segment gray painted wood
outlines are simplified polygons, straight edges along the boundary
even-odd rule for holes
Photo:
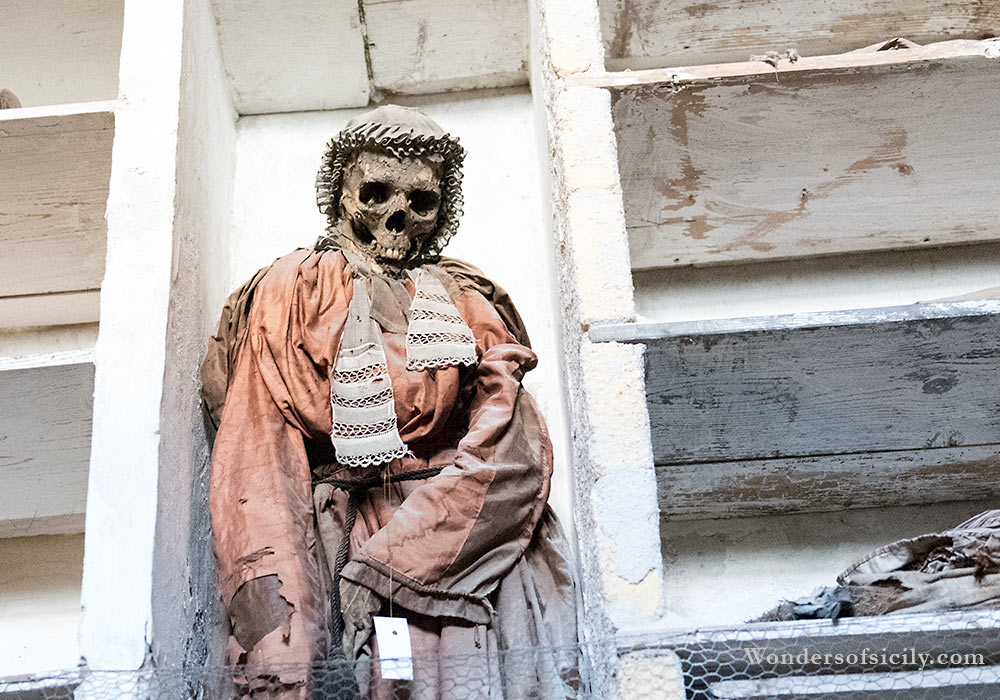
[[[986,665],[997,665],[1000,661],[1000,612],[993,610],[896,614],[874,617],[843,618],[837,621],[819,620],[749,624],[733,629],[703,629],[684,634],[652,633],[646,636],[634,636],[619,643],[619,653],[652,652],[658,649],[675,651],[687,661],[701,664],[706,674],[723,668],[728,675],[760,670],[747,656],[745,648],[765,648],[772,652],[792,651],[797,654],[806,648],[819,653],[859,654],[864,647],[873,652],[884,648],[901,650],[915,647],[925,653],[981,654]],[[871,665],[844,659],[829,665],[829,671],[846,674],[872,671]],[[899,671],[916,670],[911,664],[900,664]],[[805,672],[816,667],[804,666],[795,670]]]
[[[10,521],[10,527],[0,528],[1,534],[22,536],[47,532],[56,526],[63,532],[73,523],[82,524],[82,518],[60,516],[81,516],[85,510],[91,433],[94,366],[87,353],[70,353],[65,357],[50,357],[48,361],[61,364],[33,364],[26,362],[9,362],[0,367],[0,481],[0,521]]]
[[[708,518],[738,518],[790,512],[820,512],[891,505],[914,505],[952,501],[969,501],[1000,496],[1000,445],[925,449],[672,465],[656,467],[659,505],[664,520],[698,520]]]
[[[689,519],[747,516],[787,511],[819,511],[970,499],[1000,494],[1000,394],[996,390],[1000,353],[1000,303],[995,300],[925,304],[892,308],[672,324],[639,324],[590,329],[592,339],[646,343],[646,390],[661,509],[664,518]]]
[[[929,671],[883,672],[856,674],[809,676],[792,676],[755,680],[731,680],[711,684],[712,697],[721,700],[856,700],[871,698],[895,700],[954,700],[959,697],[963,700],[996,700],[1000,680],[1000,666],[940,669]]]
[[[61,107],[6,110],[0,113],[0,231],[0,297],[99,289],[103,277],[106,246],[105,214],[110,174],[113,131],[113,103],[101,102]]]
[[[673,0],[599,0],[602,29],[609,67],[617,69],[741,61],[754,54],[794,47],[803,55],[842,52],[898,36],[922,43],[959,38],[981,38],[1000,34],[1000,1],[986,0],[981,2],[910,0],[734,0],[677,2]]]
[[[996,390],[997,367],[1000,362],[1000,315],[947,316],[940,318],[683,336],[648,343],[646,384],[656,464],[856,453],[1000,443],[1000,394]]]
[[[765,63],[680,69],[671,83],[666,71],[587,78],[615,85],[613,110],[619,146],[619,161],[633,269],[746,262],[865,251],[961,244],[1000,239],[1000,179],[996,175],[996,143],[1000,141],[1000,90],[1000,60],[995,59],[996,42],[960,42],[919,49],[805,59],[775,71]]]

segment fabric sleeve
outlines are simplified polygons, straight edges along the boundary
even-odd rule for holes
[[[251,672],[250,685],[264,677],[276,677],[290,697],[299,697],[306,681],[307,665],[326,654],[329,605],[317,557],[310,470],[304,438],[328,431],[330,416],[328,393],[322,388],[329,372],[330,352],[342,330],[348,299],[343,290],[343,260],[333,254],[322,255],[303,251],[277,261],[255,287],[253,307],[245,315],[245,335],[231,369],[212,460],[210,508],[222,596],[234,629],[231,662],[260,667],[259,673]]]
[[[270,266],[259,269],[253,277],[228,296],[222,311],[216,334],[211,337],[206,355],[201,368],[201,393],[206,414],[213,428],[218,429],[229,385],[239,352],[246,339],[248,317],[253,296],[257,286],[269,270]]]
[[[476,624],[489,624],[493,612],[488,598],[504,575],[511,570],[528,545],[548,499],[553,454],[544,421],[532,397],[520,386],[523,373],[534,367],[537,359],[531,350],[516,342],[491,304],[477,292],[468,291],[455,301],[476,336],[481,355],[474,381],[475,392],[469,411],[469,429],[441,472],[413,491],[381,530],[375,533],[343,569],[341,587],[344,601],[357,597],[356,587],[366,588],[402,607],[426,615],[459,618]]]
[[[256,361],[259,350],[252,337],[237,366],[214,450],[210,505],[223,600],[229,611],[235,637],[246,654],[243,662],[251,665],[304,664],[322,656],[326,625],[322,602],[315,597],[320,588],[320,575],[314,555],[315,537],[313,526],[309,468],[301,433],[284,419],[260,377]],[[282,682],[305,682],[292,668],[282,673]]]

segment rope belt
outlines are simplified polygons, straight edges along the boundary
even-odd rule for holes
[[[331,599],[333,616],[330,643],[330,654],[344,655],[343,640],[344,624],[339,585],[342,571],[347,562],[350,546],[350,537],[355,525],[358,506],[365,494],[369,489],[389,483],[426,479],[437,475],[442,471],[442,467],[433,467],[387,476],[377,476],[355,480],[348,480],[329,477],[316,480],[313,486],[325,483],[348,493],[347,510],[342,535],[334,562],[334,572]]]

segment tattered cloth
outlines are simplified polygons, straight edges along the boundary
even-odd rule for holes
[[[839,575],[837,589],[824,589],[798,601],[784,603],[762,617],[760,621],[786,620],[807,617],[871,616],[900,612],[925,612],[981,608],[1000,608],[1000,511],[990,509],[948,530],[896,541],[877,549]],[[835,597],[840,604],[828,604]]]
[[[406,315],[415,290],[411,279],[401,282],[406,299],[392,283],[371,277],[371,315],[379,320],[399,435],[414,454],[368,469],[338,468],[330,441],[332,418],[329,381],[355,290],[355,271],[340,250],[299,250],[263,269],[230,297],[202,369],[204,399],[211,420],[220,427],[214,444],[210,502],[222,593],[233,624],[230,660],[250,665],[249,684],[268,682],[266,697],[308,698],[310,693],[305,665],[325,658],[330,641],[332,560],[343,535],[349,495],[322,479],[365,481],[381,474],[382,486],[366,490],[359,501],[340,588],[345,626],[342,645],[350,658],[377,657],[371,616],[388,612],[408,618],[416,658],[414,671],[424,684],[407,689],[415,699],[498,697],[570,698],[576,696],[579,679],[575,654],[558,651],[576,645],[576,598],[568,545],[547,505],[552,463],[551,447],[542,417],[520,379],[536,363],[521,322],[505,293],[471,266],[442,258],[437,275],[475,340],[476,362],[416,371],[407,368]],[[367,698],[389,698],[402,682],[364,676],[359,683]],[[519,666],[497,655],[510,648],[542,648]],[[447,658],[464,654],[461,671],[476,682],[456,684]],[[394,477],[421,470],[436,476],[410,481]]]

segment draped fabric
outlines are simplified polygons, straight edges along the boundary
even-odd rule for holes
[[[349,469],[337,464],[331,446],[330,377],[354,292],[354,267],[340,251],[299,250],[275,262],[230,296],[202,368],[203,394],[209,418],[219,427],[214,446],[210,502],[221,589],[233,625],[230,661],[250,664],[249,685],[263,689],[256,697],[310,697],[304,664],[324,658],[329,645],[331,568],[347,514],[347,493],[316,481],[321,478],[364,479],[380,475],[385,485],[367,490],[359,504],[340,587],[345,623],[344,646],[350,658],[377,655],[372,632],[372,614],[406,615],[417,656],[473,655],[495,670],[494,655],[511,645],[560,646],[576,643],[575,595],[567,544],[546,504],[552,467],[551,446],[542,417],[520,378],[537,363],[519,317],[503,291],[465,263],[446,260],[426,269],[438,278],[475,338],[476,363],[419,370],[407,369],[405,318],[413,282],[370,278],[371,316],[379,321],[399,433],[412,454],[380,466]],[[543,654],[530,666],[478,674],[475,686],[443,683],[450,671],[443,661],[431,672],[418,660],[413,698],[480,697],[573,697],[579,682],[575,659]],[[397,681],[361,678],[368,697],[389,697]],[[440,467],[435,477],[390,483],[386,476]]]

